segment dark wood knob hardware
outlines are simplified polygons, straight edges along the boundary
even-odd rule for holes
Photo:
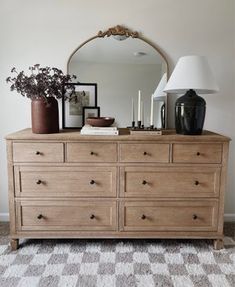
[[[40,151],[36,151],[35,154],[37,155],[41,155],[41,152]]]
[[[197,180],[193,183],[195,183],[195,185],[199,185],[199,181]]]
[[[94,219],[95,217],[94,213],[93,215],[92,213],[90,216],[90,219]]]
[[[41,180],[37,180],[36,184],[38,184],[38,185],[42,183],[42,181]]]
[[[193,214],[193,220],[196,220],[198,217],[196,214]]]
[[[147,217],[143,214],[141,217],[142,220],[145,220],[146,218]]]
[[[41,215],[40,213],[37,217],[38,219],[42,219],[43,217],[42,213]]]
[[[146,179],[145,181],[144,179],[142,182],[143,185],[146,185],[147,183]]]
[[[145,151],[144,150],[143,155],[147,155],[147,152]]]
[[[200,152],[197,152],[196,155],[199,156],[201,155]]]
[[[95,184],[95,182],[96,181],[92,180],[90,182],[91,185]]]
[[[91,150],[90,155],[94,155],[94,152],[92,151]]]

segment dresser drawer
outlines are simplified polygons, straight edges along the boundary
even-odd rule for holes
[[[150,144],[152,143],[135,144],[129,143],[131,144],[120,144],[120,161],[123,162],[154,162],[165,163],[169,162],[169,144]]]
[[[121,228],[124,231],[196,231],[216,231],[217,227],[217,218],[218,202],[215,200],[195,200],[193,201],[124,201],[120,203],[120,211],[122,215]]]
[[[173,144],[173,162],[176,163],[221,163],[222,157],[222,144],[203,144],[205,143],[199,144],[175,144],[177,143]]]
[[[121,196],[126,197],[216,197],[219,195],[220,173],[220,168],[213,168],[215,167],[207,168],[203,167],[197,168],[190,167],[186,168],[181,167],[177,168],[173,167],[160,167],[156,168],[152,167],[121,167]]]
[[[113,143],[90,143],[86,142],[88,143],[67,143],[67,161],[70,162],[116,162],[117,160],[117,144]]]
[[[26,230],[77,230],[81,231],[90,230],[116,230],[116,202],[114,201],[77,200],[69,201],[68,200],[54,201],[49,200],[43,201],[27,201],[25,200],[17,203],[18,221],[18,229],[23,231]]]
[[[18,143],[13,143],[13,161],[17,163],[18,162],[63,162],[64,160],[64,148],[63,143],[39,143],[29,142],[25,143],[21,142],[16,142]]]
[[[62,197],[66,196],[93,197],[116,197],[116,167],[86,167],[88,166],[80,167],[34,167],[22,166],[20,167],[15,167],[16,196],[29,197]]]

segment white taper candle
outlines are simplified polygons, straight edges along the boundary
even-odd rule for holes
[[[153,104],[154,96],[152,93],[151,97],[151,101],[150,114],[150,126],[154,125],[153,124]]]
[[[138,119],[136,120],[141,121],[141,92],[139,89],[138,96]]]
[[[133,123],[135,121],[135,117],[134,106],[134,100],[132,97],[132,110],[131,117]]]
[[[144,103],[145,102],[141,101],[141,122],[142,120],[141,124],[144,125]]]

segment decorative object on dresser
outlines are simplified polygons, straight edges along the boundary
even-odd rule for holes
[[[30,75],[26,75],[24,71],[18,73],[14,67],[11,71],[15,76],[10,76],[5,80],[9,83],[11,83],[11,90],[16,91],[26,97],[31,99],[31,109],[32,129],[33,133],[43,134],[46,133],[55,133],[59,132],[59,120],[58,103],[56,99],[62,98],[62,89],[65,83],[76,79],[76,76],[64,75],[62,71],[56,68],[44,67],[40,67],[39,63],[33,66],[29,67]],[[66,89],[67,98],[69,98],[73,92],[74,88],[75,87],[71,86]]]
[[[97,83],[66,83],[64,86],[64,94],[62,100],[62,125],[63,129],[75,129],[82,128],[85,122],[83,116],[84,116],[83,111],[83,107],[97,108],[98,111],[99,109],[97,106]],[[73,92],[70,96],[68,101],[66,101],[67,97],[67,91],[69,87],[73,87]]]
[[[151,95],[150,108],[150,125],[145,126],[144,123],[144,103],[141,99],[141,92],[139,89],[138,96],[138,104],[137,111],[138,109],[137,116],[137,126],[135,126],[134,111],[134,102],[132,98],[132,123],[131,127],[127,127],[130,129],[130,134],[150,135],[161,135],[162,133],[163,132],[159,129],[154,127],[154,94]],[[165,103],[163,101],[162,108],[165,106]],[[166,120],[164,119],[162,119],[162,122]]]
[[[119,135],[119,129],[118,131],[117,127],[99,127],[87,125],[85,125],[81,130],[81,135],[104,135]]]
[[[173,131],[159,137],[153,136],[143,137],[136,135],[129,135],[128,130],[118,136],[97,136],[81,135],[76,131],[65,131],[61,133],[48,135],[40,135],[32,134],[30,128],[7,136],[8,171],[9,175],[10,231],[12,249],[17,249],[20,238],[175,238],[214,239],[215,249],[223,248],[223,228],[224,198],[229,141],[227,137],[206,131],[200,136],[190,136],[178,135]]]
[[[196,94],[209,94],[214,93],[218,91],[218,87],[215,81],[207,60],[205,57],[192,55],[193,56],[189,56],[181,57],[178,62],[164,90],[165,91],[171,93],[182,93],[186,92],[186,94],[177,99],[175,106],[175,122],[176,132],[180,134],[195,135],[200,135],[202,132],[204,123],[206,108],[206,104],[205,100],[201,97]]]
[[[115,119],[112,117],[90,117],[86,119],[87,123],[92,126],[97,127],[109,127],[114,123]]]
[[[84,106],[83,109],[83,127],[86,124],[93,125],[91,124],[92,120],[93,119],[99,119],[100,117],[100,107],[88,107]]]
[[[165,85],[166,87],[167,79],[167,75],[168,74],[164,73],[155,91],[154,90],[153,98],[156,103],[161,105],[160,110],[160,119],[161,123],[160,127],[161,129],[165,129],[166,127],[166,116],[167,118],[166,111],[166,107],[167,95],[164,91]]]

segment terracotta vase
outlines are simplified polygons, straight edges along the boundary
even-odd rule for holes
[[[48,99],[46,103],[45,100],[41,98],[32,100],[31,105],[31,110],[32,128],[32,132],[37,134],[41,134],[58,133],[59,131],[59,119],[58,104],[57,100],[53,97],[48,97]]]

